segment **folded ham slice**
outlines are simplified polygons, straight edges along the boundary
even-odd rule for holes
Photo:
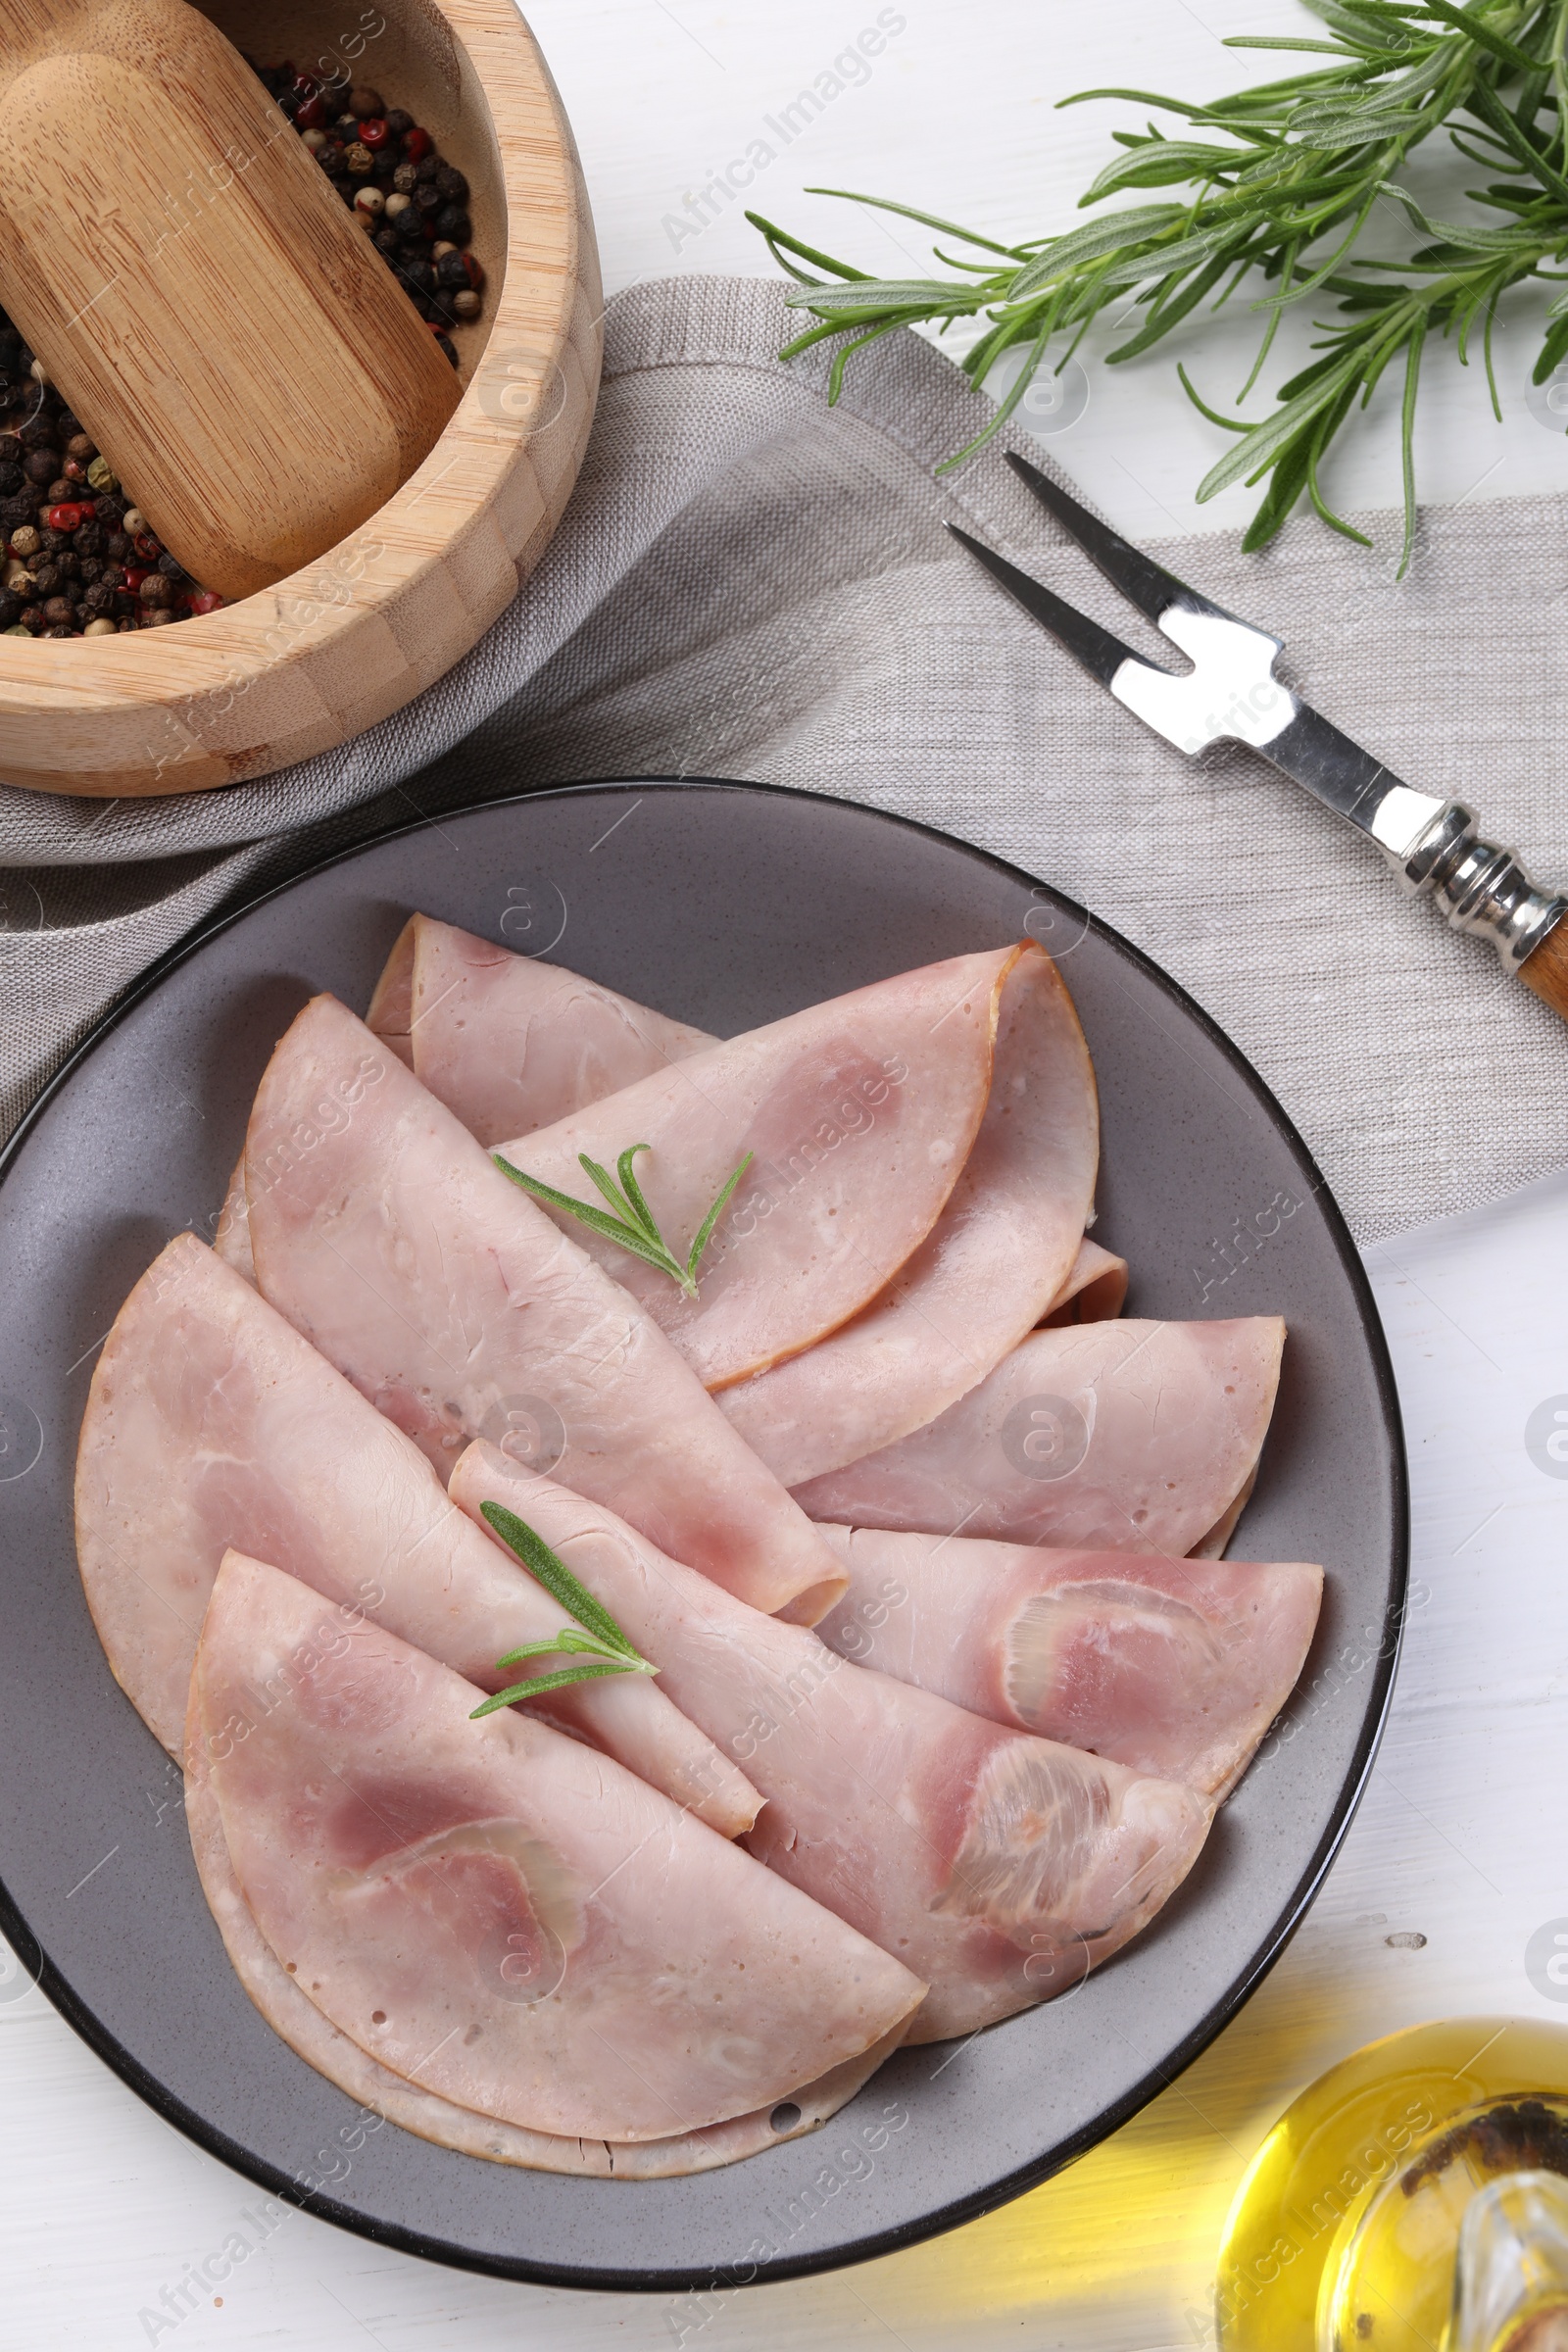
[[[911,1967],[931,1987],[908,2034],[916,2042],[968,2033],[1066,1988],[1140,1931],[1185,1875],[1204,1839],[1212,1806],[1193,1790],[1009,1730],[899,1681],[848,1664],[808,1633],[760,1616],[662,1552],[611,1514],[479,1444],[453,1471],[452,1497],[476,1514],[488,1499],[511,1507],[553,1546],[661,1670],[676,1700],[753,1776],[767,1801],[749,1844],[763,1861]]]
[[[531,2132],[616,2141],[664,2140],[754,2113],[877,2046],[916,2008],[923,1988],[907,1969],[618,1766],[517,1711],[470,1721],[477,1689],[378,1627],[346,1628],[309,1588],[270,1566],[229,1551],[215,1582],[193,1674],[188,1742],[204,1747],[207,1782],[236,1884],[265,1941],[314,2006],[386,2069],[459,2106]]]
[[[371,2114],[461,2154],[529,2169],[586,2177],[636,2180],[711,2171],[816,2129],[853,2097],[905,2035],[903,2020],[880,2042],[779,2102],[696,2132],[638,2143],[547,2134],[484,2116],[389,2070],[337,2028],[303,1992],[258,1930],[234,1875],[212,1789],[206,1750],[198,1729],[187,1758],[184,1813],[202,1886],[231,1962],[255,2007],[295,2053]]]
[[[637,1303],[498,1170],[476,1141],[342,1004],[320,996],[300,1014],[272,1055],[253,1108],[246,1148],[248,1229],[261,1293],[444,1471],[469,1437],[500,1434],[522,1419],[564,1479],[615,1507],[754,1604],[815,1619],[843,1588],[843,1570],[827,1546],[732,1429],[689,1367]]]
[[[986,1380],[930,1425],[877,1453],[794,1490],[813,1519],[856,1526],[993,1538],[1060,1547],[1186,1554],[1239,1508],[1255,1472],[1276,1395],[1285,1328],[1275,1316],[1201,1323],[1107,1321],[1034,1332]]]
[[[1047,1326],[1110,1319],[1120,1315],[1126,1298],[1129,1270],[1126,1261],[1085,1237],[1081,1242],[1070,1271],[1041,1320]]]
[[[372,997],[367,1021],[487,1149],[528,1134],[715,1044],[716,1040],[559,966],[503,948],[422,914],[414,915],[401,933]]]
[[[550,1211],[640,1299],[710,1389],[745,1378],[821,1340],[876,1297],[926,1238],[964,1168],[986,1108],[1004,982],[1021,956],[1045,958],[1028,945],[952,958],[830,1000],[682,1060],[556,1123],[500,1146],[501,1156],[564,1193],[598,1203],[578,1154],[612,1167],[629,1145],[649,1145],[635,1174],[662,1233],[682,1256],[725,1182],[749,1152],[754,1157],[703,1259],[696,1302],[668,1278],[561,1211]]]
[[[172,1241],[130,1295],[108,1338],[95,1370],[79,1443],[76,1481],[77,1552],[89,1605],[115,1676],[164,1744],[179,1752],[194,1651],[215,1575],[228,1545],[248,1542],[354,1618],[368,1616],[492,1691],[511,1679],[495,1662],[523,1642],[552,1639],[570,1620],[555,1600],[452,1504],[420,1452],[216,1255],[188,1233]],[[760,1800],[732,1758],[721,1755],[648,1676],[596,1679],[534,1702],[730,1836],[751,1824]]]
[[[1319,1614],[1324,1572],[1313,1564],[1212,1563],[1122,1553],[1063,1551],[954,1537],[825,1527],[851,1575],[849,1592],[816,1631],[835,1651],[989,1717],[1221,1797],[1239,1778],[1301,1672]]]
[[[1098,1102],[1089,1054],[1067,991],[1050,957],[1032,945],[1023,950],[1004,982],[992,1082],[984,1120],[952,1196],[925,1241],[883,1292],[858,1316],[806,1351],[719,1394],[730,1422],[790,1488],[858,1459],[924,1426],[978,1384],[1054,1305],[1081,1252],[1084,1223],[1091,1210],[1098,1161]]]

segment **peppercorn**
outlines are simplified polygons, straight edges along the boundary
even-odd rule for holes
[[[63,575],[55,562],[45,562],[38,565],[33,576],[35,593],[46,599],[58,594],[61,588]]]
[[[69,410],[61,409],[55,422],[55,437],[57,444],[64,449],[74,436],[82,433],[84,429],[77,418]]]
[[[430,182],[417,183],[413,193],[413,202],[424,220],[429,220],[443,209],[442,199],[438,190]]]
[[[84,590],[97,582],[105,566],[101,559],[95,556],[89,556],[78,563],[77,571]]]
[[[0,496],[14,496],[21,488],[25,479],[21,466],[11,463],[0,463]]]
[[[439,155],[432,150],[418,159],[416,164],[416,185],[424,184],[434,186],[439,172],[442,168]]]
[[[8,590],[0,591],[0,630],[9,630],[17,624],[24,609],[23,598]]]
[[[448,206],[435,215],[434,224],[437,235],[462,247],[466,247],[471,240],[472,230],[468,215],[458,206]]]
[[[166,575],[155,570],[147,573],[140,583],[138,593],[143,604],[152,608],[166,608],[172,605],[173,598],[172,584]]]
[[[360,142],[369,150],[372,157],[388,149],[391,144],[390,137],[384,119],[375,118],[360,122]]]
[[[23,453],[23,446],[19,437],[15,432],[8,431],[0,434],[0,462],[20,464]]]
[[[114,610],[116,618],[122,626],[135,627],[142,609],[138,596],[127,588],[117,591]]]
[[[74,535],[74,547],[76,554],[84,559],[96,561],[102,556],[107,535],[102,524],[93,517],[83,521]]]
[[[189,577],[179,560],[174,554],[166,550],[158,558],[158,569],[172,582],[177,584],[184,581]]]
[[[68,456],[62,470],[64,478],[73,485],[74,490],[78,492],[87,480],[87,466],[79,458]]]
[[[143,614],[141,626],[154,627],[172,623],[176,617],[172,611],[161,608],[152,608]]]
[[[454,247],[435,263],[436,283],[445,288],[467,288],[468,276],[462,254]]]
[[[463,257],[470,288],[477,292],[482,290],[485,280],[485,274],[482,267],[474,254],[471,250],[465,250]]]
[[[86,619],[82,632],[84,637],[95,637],[118,633],[116,622],[111,618],[100,615]]]
[[[356,193],[355,208],[367,225],[372,225],[381,214],[384,203],[382,192],[371,184],[361,187]]]
[[[22,625],[26,628],[30,635],[41,636],[47,624],[44,618],[42,604],[33,603],[26,606],[22,616]]]
[[[317,162],[329,176],[338,173],[342,168],[345,151],[344,143],[329,138],[317,152]]]
[[[360,141],[356,141],[346,149],[344,159],[345,170],[353,176],[361,178],[367,177],[371,172],[373,161],[372,153]]]
[[[392,137],[400,142],[415,126],[413,118],[405,110],[394,108],[387,111],[384,117]]]
[[[137,624],[134,618],[128,617],[120,617],[116,623],[117,633],[130,633],[135,631]]]
[[[344,146],[357,142],[359,134],[358,119],[345,110],[339,114],[330,126],[333,134]]]
[[[65,443],[66,458],[79,460],[85,466],[99,455],[96,445],[86,433],[79,432],[70,436]]]
[[[62,624],[49,625],[40,633],[45,639],[62,640],[74,638],[77,633],[73,626]]]
[[[455,346],[444,332],[438,332],[435,337],[438,346],[455,368],[459,364],[459,356]]]
[[[202,589],[193,594],[189,601],[192,616],[200,616],[221,609],[224,601],[217,591]]]
[[[432,144],[429,132],[416,125],[402,134],[401,144],[404,155],[411,161],[417,163],[430,152]]]
[[[297,126],[308,137],[313,133],[319,133],[327,118],[325,103],[318,92],[309,97],[299,108],[293,119]]]
[[[482,308],[481,296],[471,288],[465,288],[452,295],[452,306],[458,318],[464,320],[469,320],[478,317]]]
[[[77,485],[62,473],[49,484],[43,494],[44,499],[51,508],[64,503],[74,503]]]
[[[41,543],[38,531],[30,522],[15,530],[10,535],[10,548],[16,558],[26,561],[38,555]]]
[[[396,166],[393,175],[393,187],[400,195],[409,196],[417,183],[417,166],[404,161]]]
[[[407,245],[424,239],[424,218],[411,202],[407,208],[396,216],[394,224],[400,239]]]
[[[124,511],[121,527],[130,538],[134,538],[148,529],[145,517],[137,507],[131,506]]]
[[[384,211],[384,219],[393,225],[411,210],[412,198],[406,190],[396,189],[385,198]]]
[[[90,486],[101,498],[113,495],[119,488],[118,478],[108,461],[100,455],[88,467],[87,478]]]
[[[84,518],[87,510],[79,505],[70,501],[53,504],[49,509],[47,518],[47,528],[68,534],[74,533]]]
[[[51,446],[31,448],[24,462],[24,473],[27,479],[45,485],[56,479],[62,460],[59,452]]]
[[[41,548],[50,553],[58,553],[69,545],[69,534],[58,529],[46,521],[39,522],[38,533]]]
[[[0,499],[0,524],[10,532],[32,525],[36,519],[37,502],[34,496],[23,492]]]
[[[95,616],[113,616],[116,605],[117,589],[111,582],[101,580],[90,585],[85,592],[83,603],[88,612]]]
[[[42,607],[44,620],[50,628],[63,627],[69,628],[74,625],[75,616],[75,606],[65,596],[54,595],[49,597]]]
[[[319,127],[312,126],[303,133],[303,143],[312,155],[318,155],[320,150],[327,142],[327,134]]]
[[[458,169],[448,164],[441,164],[435,176],[435,183],[443,198],[449,203],[466,204],[469,194],[469,184],[466,175]]]
[[[42,448],[54,448],[56,427],[53,422],[38,416],[30,418],[19,428],[18,436],[24,450],[30,451]]]
[[[378,251],[389,260],[401,251],[401,241],[398,237],[394,228],[388,226],[384,223],[373,231],[372,241]]]
[[[416,253],[402,260],[399,266],[399,275],[409,292],[416,297],[428,295],[434,288],[435,274],[430,264],[422,255]]]
[[[347,99],[347,107],[350,114],[361,121],[370,117],[383,118],[386,110],[380,94],[368,85],[356,85],[350,89]]]
[[[129,536],[122,529],[116,529],[109,532],[105,542],[105,554],[114,563],[122,564],[132,550]]]

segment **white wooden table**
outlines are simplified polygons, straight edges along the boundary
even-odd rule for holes
[[[1568,1178],[1374,1253],[1370,1263],[1395,1353],[1414,1471],[1415,1577],[1431,1597],[1410,1613],[1393,1721],[1370,1790],[1323,1894],[1288,1954],[1233,2028],[1143,2116],[1058,2180],[964,2231],[862,2269],[700,2303],[526,2289],[424,2266],[278,2208],[264,2243],[200,2299],[181,2282],[260,2206],[255,2189],[174,2134],[93,2058],[37,1993],[0,1984],[0,2352],[299,2347],[315,2352],[510,2352],[702,2346],[702,2352],[871,2352],[885,2344],[1155,2352],[1211,2341],[1207,2289],[1214,2244],[1237,2177],[1280,2107],[1320,2069],[1366,2038],[1421,2019],[1483,2009],[1557,2015],[1524,1973],[1529,1936],[1568,1908],[1560,1796],[1568,1770],[1568,1621],[1560,1601],[1568,1491],[1529,1417],[1568,1389],[1558,1302],[1568,1294]],[[1128,108],[1052,112],[1070,89],[1121,80],[1200,98],[1283,68],[1219,46],[1221,35],[1307,22],[1287,0],[906,0],[881,11],[873,0],[541,0],[532,17],[576,123],[611,287],[683,270],[760,271],[766,259],[734,204],[686,204],[760,142],[744,201],[869,268],[922,265],[918,233],[799,192],[815,181],[905,198],[983,229],[1018,236],[1063,226]],[[1169,359],[1091,374],[1089,405],[1055,454],[1125,529],[1151,532],[1233,523],[1244,501],[1190,506],[1215,438],[1175,390]],[[1490,497],[1563,486],[1568,448],[1525,400],[1528,341],[1509,331],[1500,342],[1506,422],[1493,425],[1476,382],[1435,355],[1424,391],[1419,458],[1427,495]],[[1339,461],[1331,487],[1348,506],[1390,500],[1389,434],[1378,424]],[[1226,394],[1252,322],[1202,359],[1204,390]],[[879,21],[887,37],[866,73],[834,62]],[[813,115],[797,101],[838,79]],[[787,143],[767,125],[804,122]]]

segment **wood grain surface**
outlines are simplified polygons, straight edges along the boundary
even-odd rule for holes
[[[197,580],[233,600],[270,586],[333,546],[382,506],[432,446],[460,397],[451,367],[391,270],[234,46],[185,0],[0,0],[0,299],[159,535]]]
[[[546,542],[576,475],[591,419],[601,358],[599,278],[591,220],[569,128],[538,48],[509,0],[394,0],[327,23],[311,0],[209,0],[204,12],[221,31],[265,59],[286,56],[315,71],[325,41],[431,131],[442,154],[469,177],[474,249],[486,272],[483,320],[459,336],[461,403],[430,451],[376,511],[319,557],[239,603],[161,631],[67,642],[0,637],[0,777],[24,788],[107,798],[196,791],[268,774],[347,740],[403,706],[468,651],[510,602]],[[390,298],[413,310],[386,272]]]

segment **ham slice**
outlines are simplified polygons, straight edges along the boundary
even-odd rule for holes
[[[794,1490],[813,1519],[855,1526],[980,1537],[1072,1548],[1186,1554],[1239,1505],[1253,1479],[1277,1390],[1285,1327],[1275,1316],[1201,1323],[1108,1321],[1035,1332],[981,1384],[930,1425],[877,1453]]]
[[[586,2177],[630,2180],[666,2178],[714,2170],[819,2128],[859,2089],[905,2034],[902,2022],[879,2043],[792,2093],[790,2099],[699,2131],[642,2142],[614,2142],[533,2132],[464,2107],[388,2069],[338,2029],[303,1992],[258,1930],[234,1875],[212,1789],[206,1750],[198,1732],[188,1750],[184,1812],[202,1886],[232,1965],[250,1998],[276,2033],[301,2058],[373,2115],[461,2154],[529,2169]]]
[[[1098,1102],[1089,1054],[1067,991],[1050,957],[1032,945],[1021,951],[1004,983],[992,1080],[984,1120],[953,1194],[925,1241],[878,1298],[857,1317],[806,1351],[719,1394],[723,1410],[760,1458],[791,1488],[856,1461],[927,1424],[985,1378],[1055,1302],[1083,1250],[1098,1163]]]
[[[635,1172],[659,1228],[682,1256],[724,1184],[748,1153],[754,1157],[701,1263],[701,1298],[691,1301],[669,1278],[557,1209],[550,1212],[640,1299],[710,1389],[746,1378],[822,1339],[874,1298],[925,1240],[964,1168],[986,1108],[1004,982],[1021,956],[1045,958],[1029,945],[952,958],[818,1004],[684,1059],[558,1122],[501,1146],[502,1157],[565,1194],[599,1201],[578,1160],[581,1152],[610,1167],[629,1145],[648,1144]]]
[[[367,1023],[488,1149],[530,1133],[716,1044],[712,1037],[645,1007],[564,968],[502,948],[422,914],[415,914],[402,932],[372,996]]]
[[[451,1503],[426,1460],[244,1282],[189,1233],[172,1241],[129,1297],[107,1340],[95,1371],[79,1442],[76,1482],[77,1551],[89,1605],[115,1676],[157,1736],[178,1754],[197,1638],[219,1564],[230,1544],[250,1543],[354,1619],[366,1614],[492,1691],[512,1678],[495,1661],[524,1642],[551,1639],[570,1620],[556,1601]],[[730,1836],[751,1824],[760,1800],[732,1758],[721,1756],[654,1681],[642,1674],[593,1680],[534,1702]]]
[[[476,1514],[487,1499],[509,1506],[552,1545],[660,1668],[678,1703],[753,1775],[766,1801],[749,1844],[771,1868],[906,1962],[931,1988],[908,2034],[913,2042],[968,2033],[1066,1988],[1139,1932],[1185,1875],[1203,1841],[1213,1807],[1193,1790],[1009,1730],[899,1681],[847,1663],[808,1633],[761,1616],[660,1551],[610,1513],[479,1444],[466,1453],[452,1474],[452,1497]]]
[[[1234,1786],[1300,1674],[1318,1618],[1324,1572],[1312,1564],[1210,1563],[1109,1552],[1071,1552],[953,1537],[825,1527],[851,1575],[848,1593],[816,1630],[833,1650],[991,1718],[1220,1797]]]
[[[842,1567],[785,1492],[736,1436],[689,1367],[636,1302],[499,1171],[471,1136],[353,1015],[331,998],[318,997],[298,1017],[271,1057],[253,1109],[245,1152],[250,1238],[261,1293],[444,1471],[469,1438],[526,1423],[553,1467],[760,1607],[815,1618],[843,1589]]]
[[[1047,1327],[1110,1319],[1119,1315],[1125,1302],[1129,1274],[1126,1260],[1111,1253],[1085,1236],[1064,1283],[1052,1301],[1041,1322]]]
[[[516,1711],[471,1722],[477,1689],[378,1627],[348,1628],[298,1579],[230,1550],[213,1588],[192,1679],[188,1743],[204,1747],[207,1784],[238,1890],[273,1956],[327,2020],[389,2071],[458,2106],[532,2132],[616,2141],[663,2140],[752,2114],[879,2045],[917,2007],[923,1987],[906,1968],[620,1767]]]

